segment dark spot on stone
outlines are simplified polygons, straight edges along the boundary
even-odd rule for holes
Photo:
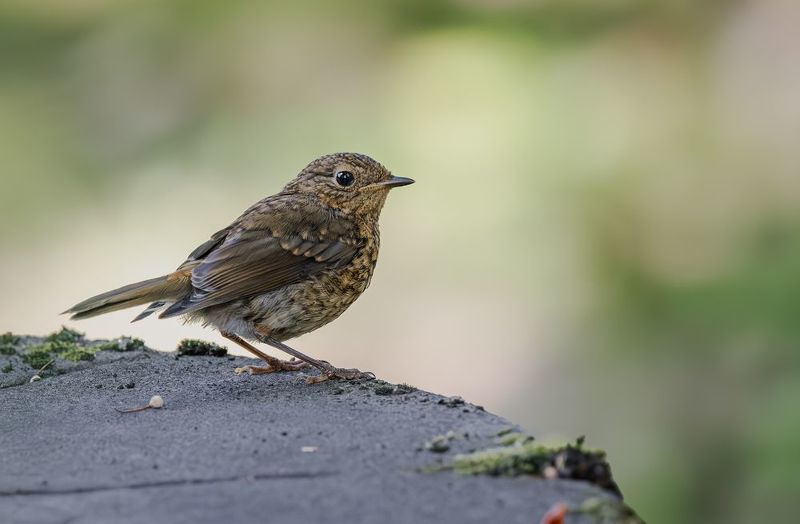
[[[130,389],[134,388],[135,386],[135,382],[132,381],[125,384],[125,388]]]
[[[446,406],[452,408],[466,404],[465,401],[459,396],[448,397],[439,399],[438,404]]]

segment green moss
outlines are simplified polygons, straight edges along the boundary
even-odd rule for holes
[[[62,359],[74,362],[94,360],[96,350],[93,348],[86,348],[73,345],[73,347],[60,353]]]
[[[460,474],[467,475],[513,476],[528,475],[588,481],[619,496],[619,491],[613,479],[603,451],[583,449],[583,438],[578,439],[575,443],[559,447],[549,447],[538,444],[530,437],[513,433],[508,433],[503,436],[507,445],[454,456],[451,464],[438,469],[451,469]]]
[[[46,337],[45,342],[64,343],[72,343],[74,344],[82,341],[84,337],[84,334],[66,327],[62,327],[60,331],[51,334]]]
[[[52,358],[52,356],[49,344],[41,344],[43,345],[33,346],[28,348],[23,352],[21,356],[24,362],[34,369],[39,369],[49,362]]]
[[[7,363],[2,369],[3,374],[4,373],[8,373],[12,371],[13,371],[13,366],[11,363]]]
[[[119,337],[119,338],[94,346],[94,349],[98,351],[117,351],[122,352],[144,350],[146,346],[141,339],[130,337]]]
[[[61,340],[55,340],[46,342],[40,346],[48,349],[52,353],[61,354],[72,351],[79,348],[80,346],[74,342],[70,342]]]
[[[82,339],[83,335],[71,330],[65,328],[59,332],[46,337],[43,343],[26,348],[21,356],[26,363],[34,369],[38,369],[42,367],[56,355],[60,356],[62,359],[75,362],[94,359],[95,350],[92,348],[85,348],[74,341]]]
[[[524,474],[537,475],[543,474],[544,468],[549,465],[555,453],[554,449],[549,448],[530,442],[519,446],[494,448],[456,456],[452,465],[453,469],[459,473],[467,475],[485,474],[492,475],[516,476]]]
[[[184,356],[204,356],[223,357],[227,355],[227,348],[211,342],[191,339],[185,339],[180,342],[177,348],[178,354]]]
[[[10,355],[16,353],[17,347],[21,342],[21,338],[9,332],[0,335],[0,354]]]
[[[20,337],[10,332],[6,332],[8,333],[0,334],[0,344],[18,345],[21,341]]]

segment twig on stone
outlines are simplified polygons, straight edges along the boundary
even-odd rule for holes
[[[154,395],[150,400],[148,404],[140,407],[124,410],[117,408],[114,409],[121,413],[131,413],[143,411],[149,409],[158,409],[164,407],[164,402],[162,397],[158,395]]]

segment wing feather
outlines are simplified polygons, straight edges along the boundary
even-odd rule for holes
[[[165,318],[192,312],[208,307],[269,292],[301,281],[332,267],[337,267],[350,261],[356,254],[358,247],[356,243],[343,240],[307,240],[295,235],[281,237],[273,235],[269,229],[261,229],[228,233],[226,238],[212,248],[192,271],[191,276],[193,291],[187,298],[170,306],[160,317]]]

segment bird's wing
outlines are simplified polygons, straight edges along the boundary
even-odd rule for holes
[[[268,215],[255,223],[243,221],[249,228],[227,230],[218,243],[208,246],[214,239],[201,246],[192,254],[201,259],[189,260],[181,267],[191,267],[191,280],[193,291],[189,296],[171,306],[161,314],[161,318],[176,316],[212,306],[269,292],[311,277],[326,269],[338,267],[351,261],[360,246],[353,238],[334,234],[330,229],[324,237],[319,234],[320,228],[310,227],[308,215],[304,216],[303,231],[286,232],[286,217]]]

